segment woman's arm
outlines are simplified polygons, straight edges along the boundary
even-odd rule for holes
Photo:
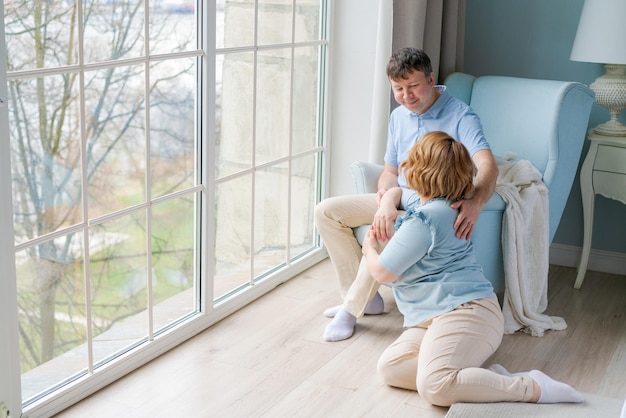
[[[388,271],[379,263],[379,244],[372,229],[370,229],[363,242],[362,251],[363,255],[366,259],[367,267],[373,278],[380,283],[390,283],[396,281],[399,276]]]
[[[398,210],[402,195],[402,189],[397,186],[387,190],[381,198],[379,202],[379,207],[374,217],[372,225],[372,230],[374,231],[376,238],[382,241],[386,241],[390,239],[393,234],[393,231],[396,219],[398,215]]]

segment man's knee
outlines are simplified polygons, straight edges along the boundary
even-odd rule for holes
[[[323,200],[316,204],[314,208],[314,217],[316,224],[327,222],[332,220],[332,215],[331,217],[332,209],[334,206],[333,198],[332,197]]]
[[[326,199],[325,199],[316,204],[314,208],[314,216],[316,220],[321,216],[324,216],[326,203]]]

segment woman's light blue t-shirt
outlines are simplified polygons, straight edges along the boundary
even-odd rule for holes
[[[406,159],[409,150],[424,134],[434,131],[442,131],[464,144],[472,157],[478,150],[491,149],[483,133],[482,125],[478,116],[467,104],[451,96],[446,90],[446,86],[435,86],[442,94],[433,105],[423,114],[419,115],[402,106],[397,107],[390,115],[388,138],[386,152],[384,158],[385,163],[392,166],[398,167],[400,163]],[[403,174],[399,173],[398,182],[401,187],[407,187],[406,181]]]
[[[432,317],[452,310],[464,303],[477,299],[494,296],[493,287],[484,275],[481,267],[476,260],[471,241],[457,238],[453,227],[458,211],[450,207],[450,202],[444,199],[434,199],[421,206],[415,192],[404,189],[402,200],[407,204],[407,213],[397,221],[395,234],[381,253],[379,259],[382,266],[387,270],[400,276],[395,282],[386,284],[391,287],[399,310],[404,315],[404,327],[415,326]]]

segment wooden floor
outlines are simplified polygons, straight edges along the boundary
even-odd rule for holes
[[[401,319],[388,288],[382,289],[387,312],[379,316],[367,316],[361,320],[353,337],[341,342],[329,343],[322,341],[322,333],[329,320],[321,315],[322,310],[339,302],[331,264],[326,260],[180,346],[58,415],[63,418],[142,417],[228,417],[444,417],[448,409],[428,405],[417,393],[384,386],[377,377],[375,365],[379,355],[401,332]],[[499,349],[488,363],[499,362],[513,372],[540,368],[554,378],[569,383],[580,391],[624,400],[626,396],[626,277],[589,271],[581,290],[573,289],[575,269],[551,265],[548,314],[564,317],[569,325],[565,331],[550,331],[541,339],[524,334],[507,335]]]

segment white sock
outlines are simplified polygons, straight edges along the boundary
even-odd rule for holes
[[[353,335],[355,326],[358,319],[341,307],[337,312],[332,321],[326,327],[323,337],[325,341],[339,341],[347,339]]]
[[[367,305],[365,309],[364,314],[369,315],[378,315],[384,313],[384,302],[381,295],[377,292],[372,299]],[[338,305],[327,309],[323,312],[324,317],[333,318],[342,307],[342,305]]]
[[[342,307],[342,305],[338,305],[330,308],[327,308],[323,313],[324,316],[330,318],[334,318],[337,313]]]
[[[538,370],[531,370],[528,374],[539,386],[541,390],[541,394],[537,403],[563,403],[567,402],[578,403],[585,401],[581,394],[577,392],[574,388],[564,383],[555,380],[551,378],[544,373]]]
[[[367,315],[378,315],[383,313],[384,309],[384,302],[381,295],[377,292],[367,305],[364,312]]]
[[[541,391],[540,397],[537,403],[560,403],[569,402],[578,403],[584,401],[583,397],[572,387],[564,383],[555,380],[551,378],[544,373],[538,370],[533,370],[529,372],[524,372],[512,373],[499,364],[494,364],[488,369],[496,373],[507,376],[519,376],[526,375],[533,379],[539,386]]]

